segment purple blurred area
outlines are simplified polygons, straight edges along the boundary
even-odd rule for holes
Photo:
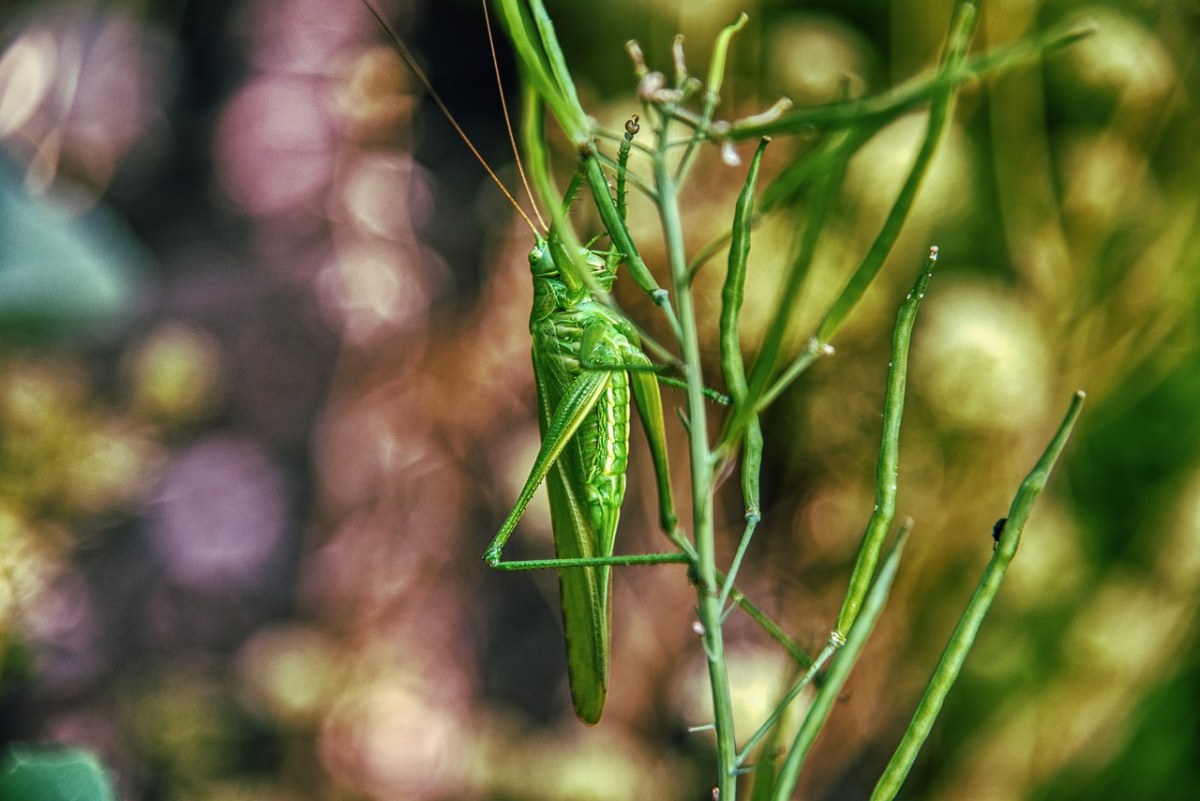
[[[470,435],[454,422],[464,407],[518,410],[520,390],[493,379],[496,350],[461,368],[430,332],[437,325],[477,338],[483,319],[457,311],[472,288],[483,227],[451,220],[440,236],[456,241],[459,279],[427,243],[437,191],[453,206],[478,189],[479,175],[463,186],[433,180],[414,158],[412,79],[361,4],[290,0],[283,2],[158,4],[145,17],[83,4],[30,5],[5,17],[0,133],[12,195],[34,220],[81,220],[66,246],[98,287],[121,286],[101,316],[78,313],[98,303],[40,261],[38,240],[8,259],[46,277],[36,301],[48,310],[45,338],[3,353],[5,462],[0,500],[0,643],[6,655],[0,689],[0,741],[74,742],[95,748],[114,769],[124,797],[308,798],[344,789],[435,797],[466,778],[447,768],[469,705],[474,679],[456,536],[473,507],[462,487]],[[96,217],[120,218],[119,230],[83,230]],[[391,7],[387,15],[405,27],[417,9]],[[508,406],[476,393],[479,382],[493,384]],[[123,254],[133,249],[143,261],[135,274]],[[496,339],[520,347],[520,316],[514,333]]]

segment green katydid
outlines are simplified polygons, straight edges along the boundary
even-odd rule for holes
[[[592,294],[596,287],[607,293],[615,279],[618,260],[612,253],[607,260],[585,250],[584,258],[574,260],[553,230],[544,238],[526,217],[537,238],[529,257],[534,287],[530,329],[542,446],[518,499],[483,557],[490,566],[504,570],[558,569],[571,690],[576,715],[588,725],[599,721],[606,697],[611,621],[611,565],[685,563],[692,558],[685,552],[614,556],[615,534],[626,483],[631,398],[636,404],[648,439],[658,480],[663,528],[673,534],[675,517],[671,506],[662,402],[658,386],[660,368],[643,353],[634,325]],[[556,553],[555,559],[501,562],[501,552],[542,481],[547,483]],[[405,47],[372,7],[366,4],[446,116],[459,128]],[[583,262],[591,272],[592,282],[579,277],[574,264]],[[630,121],[628,139],[636,132],[636,121]]]
[[[593,298],[589,290],[556,265],[551,242],[540,241],[530,255],[534,284],[534,301],[530,324],[542,446],[517,501],[485,555],[488,565],[507,570],[558,568],[572,697],[577,715],[586,723],[597,723],[603,708],[607,685],[611,615],[611,565],[688,562],[686,553],[614,556],[615,531],[625,490],[631,395],[638,408],[661,482],[668,481],[662,404],[653,364],[639,347],[636,333],[627,321]],[[557,559],[501,562],[501,551],[541,482],[546,481],[549,498]],[[588,260],[596,269],[595,277],[607,290],[616,274],[599,258]],[[667,505],[663,516],[673,517]]]

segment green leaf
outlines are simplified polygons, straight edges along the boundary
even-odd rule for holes
[[[82,749],[44,749],[25,747],[13,747],[0,766],[0,797],[7,801],[115,801],[115,796],[105,770],[96,756]]]
[[[28,195],[7,169],[0,172],[0,340],[34,340],[109,326],[129,316],[145,286],[147,256],[122,221],[109,211],[97,208],[84,217],[75,217],[51,199]]]

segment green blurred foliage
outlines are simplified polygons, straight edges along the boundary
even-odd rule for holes
[[[80,750],[41,751],[26,748],[10,750],[0,765],[0,796],[9,801],[112,801],[116,798],[104,769],[95,756]]]

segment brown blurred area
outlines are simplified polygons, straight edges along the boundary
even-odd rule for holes
[[[249,0],[201,3],[8,3],[0,11],[0,743],[81,743],[102,755],[125,799],[589,799],[710,797],[713,741],[702,732],[707,695],[688,579],[681,567],[616,570],[612,684],[602,725],[587,730],[571,715],[554,575],[490,572],[479,558],[525,478],[539,444],[528,344],[530,237],[356,0]],[[794,638],[815,651],[829,633],[870,507],[893,314],[931,243],[943,254],[915,332],[897,511],[917,521],[893,598],[812,759],[802,798],[865,798],[896,742],[991,549],[991,531],[1078,387],[1090,393],[1077,438],[1026,528],[1022,549],[912,782],[912,799],[1126,798],[1184,798],[1200,779],[1190,757],[1200,742],[1195,601],[1200,584],[1200,464],[1197,235],[1197,13],[1191,5],[989,2],[975,47],[995,47],[1073,15],[1096,25],[1096,35],[1043,65],[965,87],[954,122],[894,256],[823,360],[768,414],[763,523],[740,580]],[[804,106],[882,90],[933,63],[951,4],[618,3],[596,8],[550,3],[588,111],[613,130],[633,111],[633,76],[620,45],[634,35],[660,64],[680,28],[700,74],[716,31],[742,9],[753,23],[735,42],[723,117],[755,112],[785,93]],[[423,62],[440,94],[511,188],[514,181],[481,14],[472,2],[379,4]],[[924,127],[920,114],[896,119],[856,155],[791,328],[798,347],[871,242],[908,168]],[[740,731],[748,733],[793,673],[783,653],[747,618],[734,614],[727,634]],[[804,209],[782,211],[755,230],[746,316],[747,346],[760,340]],[[727,227],[744,172],[706,153],[684,198],[692,252]],[[618,552],[660,550],[652,474],[637,428]],[[549,514],[539,497],[509,547],[516,557],[549,553]],[[722,266],[718,257],[697,282],[713,365]],[[634,198],[631,227],[656,271],[664,260],[652,205]],[[719,503],[719,549],[729,559],[742,526],[735,480]],[[687,508],[682,428],[669,410],[679,507]],[[617,292],[641,323],[666,338],[646,301],[624,285]],[[773,174],[802,146],[780,141],[767,152]],[[501,44],[501,70],[514,106],[516,73]]]

